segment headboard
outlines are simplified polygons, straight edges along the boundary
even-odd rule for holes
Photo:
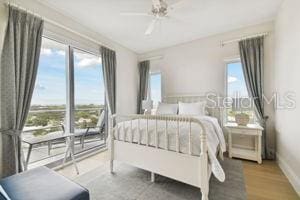
[[[164,104],[165,103],[177,103],[179,102],[190,103],[202,101],[206,101],[207,104],[206,109],[210,116],[214,117],[218,119],[221,126],[223,125],[224,117],[224,113],[223,108],[214,105],[213,100],[217,100],[217,98],[215,97],[209,96],[209,100],[207,95],[169,95],[165,97],[163,99]]]

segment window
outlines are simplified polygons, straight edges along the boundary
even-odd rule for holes
[[[155,108],[157,107],[159,102],[161,102],[162,98],[162,94],[161,87],[162,89],[161,78],[161,73],[151,73],[149,83],[150,81],[149,88],[149,95],[151,100],[153,101],[154,107]]]
[[[226,90],[227,96],[231,101],[230,105],[228,106],[227,104],[227,108],[226,117],[228,122],[235,122],[235,114],[242,112],[248,114],[250,117],[250,122],[254,122],[255,118],[255,116],[249,97],[245,81],[241,62],[239,61],[233,61],[235,62],[231,62],[227,63],[227,86]]]
[[[97,131],[100,131],[99,123],[98,123],[100,114],[104,111],[104,88],[103,75],[101,61],[100,57],[84,51],[80,50],[74,49],[74,75],[75,115],[75,123],[74,127],[76,133],[85,132],[89,127],[89,132],[97,133]],[[95,140],[94,138],[86,138],[85,144],[86,142],[85,148],[89,148],[89,146],[94,146]],[[74,149],[80,151],[80,148]]]
[[[65,54],[67,46],[57,42],[44,38],[43,37],[36,83],[33,94],[29,115],[28,115],[25,127],[25,131],[29,129],[37,129],[32,132],[25,132],[22,137],[36,137],[48,134],[49,133],[60,130],[59,126],[63,123],[65,119],[66,105],[66,58]]]
[[[26,122],[23,134],[24,138],[35,138],[55,134],[63,134],[69,130],[74,130],[74,134],[83,133],[87,133],[88,127],[90,132],[98,134],[91,134],[83,140],[84,146],[80,137],[75,137],[74,147],[75,153],[96,147],[103,146],[105,137],[99,132],[104,130],[96,129],[100,114],[104,109],[104,87],[101,60],[100,56],[77,49],[69,45],[63,44],[47,38],[43,36],[36,83],[34,90],[29,113]],[[29,162],[32,164],[41,160],[43,164],[52,162],[62,158],[65,151],[65,145],[64,141],[56,141],[51,143],[43,144],[38,147],[33,148]],[[66,119],[74,119],[74,124],[68,124]],[[70,58],[74,58],[74,62],[68,62],[68,55],[71,54]],[[28,146],[24,144],[24,152],[28,152]],[[68,105],[73,105],[74,101],[74,108]],[[56,160],[52,157],[58,158]],[[72,79],[73,75],[74,81]]]

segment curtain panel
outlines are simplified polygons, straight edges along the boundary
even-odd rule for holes
[[[22,171],[22,165],[21,158],[23,157],[21,145],[21,135],[30,107],[32,95],[34,90],[41,47],[42,35],[44,22],[43,20],[33,15],[12,6],[9,6],[9,11],[8,20],[1,57],[0,78],[0,127],[2,139],[2,175],[5,177]]]
[[[150,62],[151,61],[147,60],[139,63],[139,87],[137,103],[137,114],[143,114],[142,105],[142,101],[147,99],[148,88],[149,84],[149,78],[150,66]]]
[[[111,115],[116,113],[116,55],[115,51],[114,51],[102,46],[101,49],[101,55],[103,71],[103,75],[105,88],[105,101],[107,105],[108,109],[108,111]]]
[[[259,118],[260,122],[264,129],[262,139],[262,157],[265,159],[275,159],[275,153],[274,149],[269,145],[271,142],[267,140],[272,137],[267,137],[266,124],[267,116],[265,116],[264,107],[264,96],[263,98],[264,90],[264,35],[259,37],[243,40],[239,42],[239,48],[243,70],[247,88],[249,95],[253,100],[255,106],[255,110]]]

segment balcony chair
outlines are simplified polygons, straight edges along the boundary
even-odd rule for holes
[[[102,111],[98,119],[96,126],[87,126],[86,128],[80,129],[75,129],[74,135],[75,133],[75,138],[79,138],[82,148],[84,148],[84,141],[86,137],[91,137],[96,135],[100,135],[102,141],[103,138],[104,142],[106,142],[106,137],[104,129],[105,129],[105,111]],[[54,143],[53,142],[49,142],[48,145],[48,155],[52,154],[51,153],[52,146]],[[65,133],[65,128],[64,124],[61,124],[61,128],[62,130],[61,134]],[[56,144],[64,142],[64,141],[59,142],[59,141],[55,143]]]
[[[105,125],[105,111],[102,111],[98,119],[96,126],[87,126],[86,128],[82,129],[76,129],[74,135],[75,133],[75,137],[79,137],[80,138],[80,142],[82,146],[83,149],[84,147],[84,140],[88,137],[98,135],[100,135],[101,138],[100,139],[105,141],[106,140],[105,135],[104,129]]]

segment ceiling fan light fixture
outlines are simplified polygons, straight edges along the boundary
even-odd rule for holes
[[[136,13],[132,12],[126,13],[122,13],[122,15],[135,16],[147,16],[154,17],[154,18],[150,23],[147,28],[145,32],[145,35],[150,35],[153,31],[157,22],[160,20],[165,19],[170,17],[169,13],[167,12],[172,11],[173,14],[173,11],[183,6],[184,3],[186,3],[186,0],[181,0],[178,2],[169,6],[165,0],[152,0],[152,5],[151,9],[149,13]]]
[[[168,5],[165,1],[161,0],[159,0],[159,4],[157,3],[153,3],[155,2],[157,1],[155,0],[153,2],[151,13],[155,16],[158,17],[163,17],[167,15],[168,9]]]

